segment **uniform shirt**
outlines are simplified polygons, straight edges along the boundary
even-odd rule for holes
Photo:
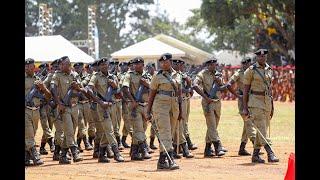
[[[35,81],[37,80],[35,75],[31,76],[28,76],[25,72],[25,96],[29,93],[34,84]],[[40,104],[40,99],[35,97],[34,99],[33,97],[33,102],[35,106],[39,106]]]
[[[258,92],[268,91],[268,88],[261,77],[252,67],[256,66],[257,70],[262,74],[267,82],[269,87],[271,88],[272,70],[271,68],[267,63],[264,69],[256,61],[256,63],[250,66],[244,73],[244,85],[250,85],[249,98],[248,103],[248,107],[255,107],[264,109],[267,111],[271,111],[271,97],[262,95],[255,95],[250,93],[251,89],[253,91],[260,91]]]
[[[65,73],[60,71],[55,71],[55,72],[52,78],[51,83],[51,84],[55,84],[57,87],[57,94],[60,99],[63,99],[67,93],[69,88],[70,88],[72,82],[78,78],[74,76],[77,74],[71,72],[70,74]],[[76,97],[72,97],[70,101],[71,104],[75,104],[77,102],[78,98]]]
[[[181,78],[181,83],[182,89],[188,89],[191,87],[187,85],[187,83],[186,79],[188,76],[186,72],[180,72]],[[182,92],[182,97],[189,97],[190,95],[190,93],[186,93]]]
[[[178,88],[181,88],[181,84],[179,79],[180,77],[180,75],[173,69],[171,69],[171,72],[167,71],[160,70],[158,73],[153,76],[151,80],[150,87],[151,90],[155,90],[160,91],[158,90],[169,91],[174,91],[174,89],[171,84],[169,80],[162,74],[164,74],[168,77],[170,78],[171,76],[172,81],[173,81],[176,88],[178,91]]]
[[[151,79],[151,75],[149,73],[145,72],[144,72],[141,74],[135,71],[134,72],[130,72],[125,75],[123,82],[123,87],[128,87],[130,92],[135,99],[135,94],[136,94],[139,88],[140,84],[140,80],[142,77],[148,81],[150,84]],[[148,100],[148,91],[144,91],[142,97],[143,102],[147,102]]]
[[[244,71],[242,68],[238,70],[231,76],[230,80],[232,80],[237,84],[237,88],[243,92],[244,88],[243,82],[244,80]]]
[[[50,87],[50,83],[52,79],[54,73],[48,73],[47,76],[43,82],[46,87],[49,88]]]
[[[214,81],[218,82],[218,81],[222,82],[222,78],[215,76],[216,71],[212,72],[211,72],[207,69],[202,69],[196,76],[194,82],[194,84],[198,86],[204,90],[207,94],[209,93],[212,87]],[[216,94],[216,95],[220,100],[221,98],[221,93],[219,90]],[[220,87],[222,84],[223,83],[219,83]]]
[[[101,96],[105,97],[107,92],[108,87],[110,86],[108,82],[108,80],[109,78],[115,81],[116,81],[117,87],[118,88],[119,88],[119,84],[118,83],[117,78],[116,76],[109,73],[107,75],[103,74],[100,70],[100,72],[94,73],[91,78],[88,84],[89,85],[94,86],[96,90]],[[116,97],[112,96],[112,100],[115,100],[115,98]]]

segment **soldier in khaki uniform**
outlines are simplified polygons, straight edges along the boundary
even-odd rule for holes
[[[45,148],[46,143],[48,143],[50,147],[50,151],[53,152],[55,147],[54,148],[53,138],[54,136],[52,130],[52,122],[50,122],[48,116],[49,110],[49,106],[48,101],[45,101],[44,99],[40,101],[40,120],[43,133],[41,140],[40,150],[39,151],[41,155],[47,155],[48,153]],[[45,80],[48,73],[49,66],[47,63],[43,63],[39,65],[39,71],[38,75],[43,82]],[[49,87],[51,86],[47,86],[45,87]],[[45,83],[44,83],[45,85],[47,84]]]
[[[251,64],[251,59],[252,58],[248,57],[242,60],[241,63],[242,64],[240,69],[235,72],[231,77],[227,85],[228,90],[236,96],[237,96],[238,100],[238,107],[239,113],[241,116],[244,122],[242,135],[241,140],[240,149],[239,147],[238,155],[242,156],[246,156],[251,155],[251,154],[247,152],[245,148],[248,140],[248,138],[254,143],[256,135],[256,133],[251,121],[244,117],[243,112],[243,95],[244,87],[243,83],[244,79],[244,72]],[[232,86],[235,82],[236,83],[237,89],[237,91],[233,90]]]
[[[82,93],[78,93],[78,107],[79,111],[78,116],[78,124],[77,143],[78,147],[81,153],[83,150],[81,147],[81,141],[83,141],[85,146],[85,150],[91,150],[94,148],[89,144],[87,136],[87,124],[92,123],[90,124],[94,123],[91,121],[93,121],[90,115],[90,110],[89,99],[85,97]],[[73,65],[75,72],[77,72],[79,79],[80,77],[81,85],[84,86],[83,82],[84,80],[86,84],[87,83],[91,80],[89,79],[85,79],[87,78],[84,72],[83,71],[83,67],[84,63],[78,62]]]
[[[132,137],[133,130],[132,125],[131,116],[129,113],[129,105],[130,99],[125,95],[127,94],[123,93],[122,106],[122,117],[124,124],[122,130],[122,136],[121,141],[122,145],[126,148],[130,148],[130,146],[126,143],[126,139],[129,134]],[[128,63],[126,62],[121,62],[119,65],[120,69],[120,73],[119,74],[118,79],[120,79],[119,83],[120,87],[122,90],[123,92],[123,81],[125,77],[126,74],[131,72],[132,71],[128,71]]]
[[[44,164],[40,157],[35,147],[35,139],[34,139],[37,129],[40,116],[39,107],[40,109],[40,99],[49,100],[51,96],[50,92],[45,86],[39,78],[34,75],[34,70],[35,66],[34,64],[34,60],[30,58],[25,60],[25,166],[32,165],[31,159],[34,165],[39,165]]]
[[[144,66],[144,61],[142,57],[135,57],[132,62],[136,71],[134,71],[126,74],[123,81],[123,89],[124,93],[128,96],[131,101],[129,104],[129,108],[131,109],[131,116],[133,128],[132,142],[131,149],[131,160],[137,160],[150,159],[151,157],[149,153],[147,148],[145,131],[144,127],[146,107],[147,105],[148,93],[149,85],[150,81],[143,70]]]
[[[78,115],[77,98],[72,94],[76,94],[74,87],[77,83],[76,74],[71,72],[71,64],[69,58],[66,56],[60,58],[60,71],[56,71],[52,78],[51,85],[52,92],[55,102],[57,105],[59,116],[62,118],[64,136],[61,148],[61,155],[59,161],[60,164],[69,164],[72,162],[67,159],[67,152],[70,147],[70,149],[73,157],[73,161],[76,162],[82,161],[83,159],[79,154],[78,148],[75,141],[75,131],[77,127],[78,119]]]
[[[215,67],[216,69],[217,58],[211,57],[205,62],[206,68],[199,72],[196,77],[194,81],[194,85],[193,89],[200,95],[202,96],[202,106],[205,117],[206,118],[207,130],[205,141],[206,141],[206,145],[204,153],[204,157],[210,157],[214,156],[213,152],[211,148],[211,143],[213,143],[215,151],[215,155],[220,156],[224,155],[226,153],[222,149],[220,138],[218,134],[217,127],[217,120],[216,109],[219,109],[219,103],[216,101],[220,101],[219,97],[216,97],[216,99],[209,98],[209,94],[214,84],[215,83],[221,86],[222,82],[217,78],[215,74],[216,72]]]
[[[173,136],[172,136],[175,132],[176,124],[181,118],[181,85],[179,80],[179,76],[176,71],[172,69],[171,64],[172,54],[166,53],[160,57],[159,61],[161,69],[156,75],[154,75],[151,81],[147,112],[147,119],[151,120],[151,107],[152,109],[153,117],[159,133],[159,141],[163,143],[164,149],[161,145],[160,148],[160,155],[157,166],[157,169],[179,169],[179,166],[175,162],[173,156]],[[166,149],[172,161],[170,161],[165,152],[164,148]],[[166,161],[167,157],[169,161],[169,165]]]
[[[186,139],[184,133],[184,122],[186,118],[187,120],[187,102],[185,101],[187,97],[185,92],[181,94],[182,99],[181,108],[183,109],[181,114],[182,119],[177,123],[176,127],[175,134],[173,134],[173,138],[174,144],[173,142],[174,152],[174,157],[178,159],[182,157],[177,153],[177,149],[178,147],[182,149],[183,157],[189,158],[193,158],[194,157],[189,151]],[[172,61],[172,65],[173,69],[177,72],[179,76],[178,79],[181,82],[178,82],[182,85],[184,81],[185,77],[183,73],[181,71],[182,68],[181,68],[184,63],[184,61],[180,59],[173,59]],[[178,135],[179,137],[178,139],[177,137]],[[179,127],[179,131],[178,129]],[[179,138],[179,142],[178,141]]]
[[[49,102],[48,113],[49,122],[52,122],[55,128],[54,141],[55,150],[54,148],[53,160],[56,161],[58,161],[59,160],[60,152],[64,134],[63,133],[63,126],[62,122],[61,117],[58,117],[57,105],[55,103],[53,97],[52,97]],[[56,71],[60,71],[59,68],[59,63],[60,59],[56,59],[51,63],[51,67],[50,71],[47,76],[45,80],[44,81],[44,85],[45,83],[46,87],[50,87],[50,85],[53,75],[55,72]]]
[[[266,138],[268,121],[272,118],[274,109],[271,88],[272,70],[270,66],[266,63],[266,59],[268,51],[267,49],[260,49],[255,52],[257,56],[257,62],[250,66],[244,73],[244,80],[243,111],[243,115],[249,118],[258,129],[261,133],[261,135],[258,131],[254,143],[254,149],[252,157],[252,162],[257,163],[262,163],[266,162],[259,156],[260,147],[263,146],[267,152],[268,158],[268,162],[279,162],[279,160],[274,154],[270,146],[272,141],[268,141],[269,145],[264,140],[262,137]]]
[[[112,102],[107,102],[111,105],[106,108],[98,104],[97,109],[99,118],[96,123],[97,131],[98,133],[98,128],[102,127],[103,133],[100,141],[98,162],[109,162],[106,155],[107,145],[110,144],[114,155],[114,159],[119,162],[125,162],[119,151],[118,144],[114,135],[112,121],[110,116],[111,112],[111,108]],[[110,97],[107,97],[108,93],[111,97],[109,90],[115,91],[119,91],[119,85],[116,77],[108,72],[108,66],[109,62],[107,58],[103,58],[97,62],[100,70],[98,73],[93,74],[87,87],[92,90],[90,91],[95,91],[100,99],[106,102],[108,98],[111,99]]]

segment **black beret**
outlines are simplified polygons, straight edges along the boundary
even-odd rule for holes
[[[127,66],[128,64],[128,62],[123,62],[119,63],[119,66]]]
[[[154,62],[150,62],[145,66],[148,67],[155,67],[155,63]]]
[[[159,60],[160,61],[167,60],[168,59],[172,59],[172,54],[168,53],[163,53],[165,54],[162,54]]]
[[[144,63],[144,59],[142,57],[138,56],[139,57],[135,57],[132,61],[133,64],[138,63]]]
[[[34,59],[30,58],[27,58],[25,61],[25,65],[29,64],[33,64],[35,62]]]
[[[242,59],[241,62],[243,64],[250,62],[251,62],[251,57],[246,57]]]
[[[119,64],[119,60],[117,59],[110,58],[109,60],[110,64],[114,64],[118,65]]]
[[[55,59],[57,60],[53,60],[50,65],[52,66],[60,64],[59,63],[60,59]]]
[[[213,63],[217,63],[217,59],[216,58],[212,56],[213,57],[208,58],[204,63],[206,64]]]
[[[64,56],[59,59],[62,61],[69,59],[69,57],[68,56]]]
[[[178,64],[180,63],[185,64],[185,62],[181,59],[172,59],[172,62]]]
[[[105,57],[101,58],[97,63],[97,65],[101,65],[99,64],[103,63],[107,62],[108,64],[109,60],[109,59]]]
[[[78,62],[74,64],[73,67],[79,66],[83,66],[85,64],[81,62]]]
[[[129,59],[128,65],[134,64],[133,63],[133,59],[131,59],[130,61]]]
[[[260,55],[268,54],[268,50],[266,49],[259,49],[253,54]]]
[[[47,63],[43,63],[39,65],[39,68],[49,67],[49,64]]]

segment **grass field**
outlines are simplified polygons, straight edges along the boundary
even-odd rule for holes
[[[83,179],[169,179],[208,179],[283,179],[287,168],[288,158],[291,152],[295,152],[294,145],[295,147],[295,103],[289,103],[275,102],[275,108],[274,117],[271,121],[271,139],[273,142],[273,148],[280,161],[279,163],[273,163],[257,164],[251,163],[251,156],[241,157],[237,155],[240,143],[243,123],[238,113],[236,101],[222,101],[222,109],[221,118],[218,129],[221,140],[223,144],[229,151],[221,158],[203,158],[203,154],[205,142],[206,126],[205,120],[201,106],[200,99],[192,99],[191,104],[191,113],[189,119],[189,128],[191,140],[200,147],[192,152],[196,158],[188,159],[183,158],[176,160],[181,169],[173,171],[156,171],[156,165],[158,157],[158,152],[152,154],[152,159],[143,162],[135,161],[131,161],[128,153],[130,149],[125,149],[122,153],[125,159],[126,163],[116,163],[112,158],[110,163],[105,164],[97,163],[97,159],[92,159],[92,151],[86,151],[80,154],[84,157],[84,161],[77,163],[73,163],[70,165],[59,165],[57,161],[52,161],[52,154],[41,156],[45,163],[44,165],[37,167],[26,167],[26,179],[74,179],[78,180]],[[42,132],[40,125],[36,136],[37,143],[40,144]],[[247,149],[252,154],[252,144],[248,142]],[[261,158],[267,159],[266,152]],[[128,137],[127,142],[132,141]],[[146,133],[149,135],[149,128]]]

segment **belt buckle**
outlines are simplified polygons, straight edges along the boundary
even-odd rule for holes
[[[174,97],[175,96],[175,92],[173,90],[171,93],[171,97]]]
[[[269,91],[265,91],[265,96],[268,96],[269,93],[267,92]]]

